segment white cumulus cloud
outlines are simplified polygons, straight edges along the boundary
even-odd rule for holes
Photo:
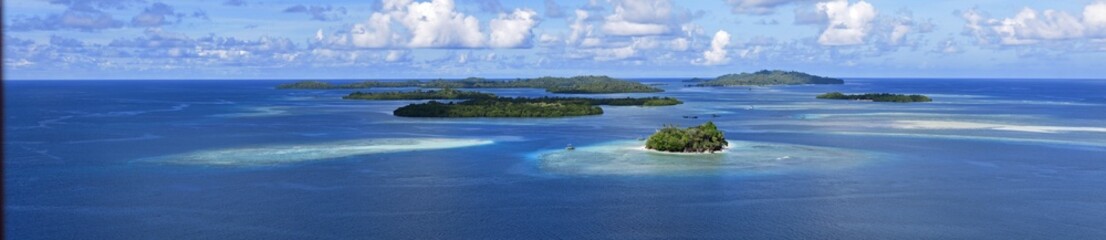
[[[432,48],[455,47],[477,48],[483,46],[486,38],[480,30],[480,24],[477,18],[454,11],[455,5],[452,0],[434,0],[430,2],[412,2],[404,0],[393,0],[393,2],[411,2],[405,6],[397,6],[392,9],[385,8],[385,11],[390,11],[390,15],[405,27],[411,36],[407,46],[415,48]],[[390,5],[385,2],[385,6]]]
[[[1045,41],[1053,41],[1106,38],[1106,1],[1098,1],[1084,7],[1081,16],[1074,15],[1070,13],[1053,9],[1039,10],[1026,7],[1011,17],[999,19],[991,18],[985,13],[976,9],[970,9],[961,13],[960,15],[966,22],[963,34],[975,37],[979,43],[986,44],[997,43],[1003,45],[1026,45],[1035,44]]]
[[[856,45],[863,44],[866,38],[871,31],[875,19],[877,15],[876,9],[870,4],[864,1],[860,1],[854,4],[850,4],[847,0],[834,0],[836,1],[821,2],[816,5],[819,12],[825,14],[829,23],[818,39],[818,42],[823,45],[837,46],[848,45]]]
[[[537,25],[538,21],[536,18],[537,13],[529,9],[517,9],[511,14],[502,14],[497,18],[490,21],[491,32],[489,42],[489,46],[495,48],[512,48],[529,46],[533,34],[531,30]]]
[[[729,44],[732,36],[727,32],[723,30],[719,30],[714,36],[711,42],[711,46],[707,51],[703,52],[703,57],[694,61],[692,63],[703,65],[716,65],[725,64],[729,62],[728,50],[726,48]]]
[[[358,48],[516,48],[531,46],[532,31],[540,22],[535,11],[528,9],[516,9],[509,13],[502,13],[496,18],[490,20],[487,27],[491,30],[487,34],[483,31],[481,21],[474,16],[457,11],[454,0],[415,1],[411,0],[383,0],[379,11],[372,14],[367,21],[354,24],[347,34],[339,34],[328,40],[320,40],[316,35],[316,41],[331,43],[346,43]]]
[[[362,23],[354,24],[349,34],[352,45],[362,48],[382,48],[391,46],[396,37],[391,30],[391,18],[386,15],[378,13],[374,13],[366,23]],[[318,37],[322,30],[315,36]]]
[[[615,36],[634,36],[657,35],[669,33],[675,27],[673,20],[680,20],[674,15],[678,12],[668,0],[612,0],[613,9],[613,13],[605,18],[606,22],[602,26],[603,32]]]

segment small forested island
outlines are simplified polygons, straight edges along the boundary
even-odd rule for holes
[[[421,89],[409,92],[379,92],[375,93],[355,92],[343,97],[343,99],[372,100],[417,100],[440,99],[467,99],[490,98],[495,98],[494,94],[485,93],[470,91],[461,91],[450,88],[446,88],[441,90],[433,90],[423,91]]]
[[[655,87],[637,82],[617,79],[606,76],[578,76],[569,78],[555,77],[545,77],[529,79],[503,80],[490,80],[472,77],[460,80],[442,80],[420,81],[416,80],[392,82],[380,81],[368,81],[345,84],[334,84],[318,81],[303,81],[278,85],[276,89],[359,89],[379,87],[410,87],[433,88],[540,88],[552,93],[569,93],[590,94],[613,93],[639,93],[662,92],[663,90]]]
[[[672,125],[667,125],[659,130],[648,138],[646,142],[646,148],[659,151],[670,152],[697,153],[712,153],[720,151],[728,145],[723,133],[717,129],[713,122],[709,121],[701,125],[687,128],[682,128]]]
[[[395,116],[408,117],[559,117],[597,115],[604,113],[598,105],[624,106],[665,106],[683,103],[675,98],[663,97],[635,98],[575,98],[557,97],[523,98],[497,97],[499,98],[478,98],[456,103],[452,102],[444,103],[436,101],[408,105],[398,108],[393,112]]]
[[[695,83],[688,86],[706,87],[723,86],[755,86],[778,85],[824,84],[842,84],[845,82],[841,79],[819,76],[793,71],[769,70],[764,70],[753,73],[729,74],[720,76],[714,79],[701,79],[697,78],[685,81]]]
[[[845,94],[838,92],[831,92],[816,96],[817,99],[826,99],[849,100],[861,100],[877,102],[899,102],[903,103],[910,102],[930,102],[933,100],[927,96],[921,95],[906,95],[902,94],[880,93],[852,94]]]

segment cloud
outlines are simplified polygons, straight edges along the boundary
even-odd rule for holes
[[[329,5],[325,6],[317,5],[312,5],[308,6],[302,5],[297,5],[286,8],[283,12],[286,13],[305,13],[311,16],[311,20],[326,21],[336,21],[341,19],[347,12],[346,8],[342,7],[338,7],[336,8]]]
[[[406,62],[411,60],[412,58],[410,56],[410,51],[402,50],[390,50],[385,57],[385,61],[388,62]]]
[[[878,17],[869,39],[869,43],[875,45],[876,50],[889,51],[896,50],[901,47],[907,47],[914,48],[918,47],[924,39],[925,33],[933,32],[936,26],[930,19],[922,20],[915,19],[912,12],[904,9],[899,11],[896,15],[890,16],[882,16]]]
[[[415,48],[479,48],[485,45],[486,38],[480,30],[479,22],[475,17],[454,11],[455,7],[453,0],[435,0],[431,2],[416,2],[409,0],[384,0],[381,12],[373,13],[367,25],[357,24],[352,32],[354,45],[360,47],[378,48],[390,46],[392,41],[400,41],[396,45]],[[402,36],[390,29],[393,22],[398,24],[406,30],[407,36]]]
[[[795,2],[799,2],[804,0],[726,0],[726,3],[732,6],[731,12],[739,14],[766,15],[774,13],[775,9],[780,6]]]
[[[386,0],[381,2],[379,10],[371,14],[365,22],[353,24],[348,31],[338,31],[331,35],[318,34],[312,45],[316,47],[337,48],[351,47],[358,48],[492,48],[527,48],[532,46],[532,30],[541,22],[535,11],[528,9],[515,9],[509,13],[503,13],[488,22],[489,31],[485,34],[480,19],[457,11],[453,0],[436,0],[425,2],[409,0]]]
[[[545,11],[545,16],[549,18],[562,18],[566,16],[561,6],[557,4],[555,0],[546,0],[544,1]]]
[[[952,38],[947,38],[936,45],[936,47],[929,52],[945,55],[953,55],[963,53],[963,49],[961,48],[956,40]]]
[[[123,22],[113,18],[113,16],[97,9],[85,8],[70,8],[60,14],[55,14],[44,17],[37,16],[31,17],[15,17],[7,28],[12,31],[56,30],[67,30],[96,31],[105,29],[118,28],[123,27]]]
[[[816,5],[819,12],[824,14],[827,18],[828,24],[826,28],[818,38],[818,42],[823,45],[833,46],[852,45],[864,44],[865,40],[872,28],[872,23],[877,15],[876,9],[870,4],[862,0],[854,4],[850,4],[847,0],[836,0],[828,2],[821,2]]]
[[[141,0],[48,0],[49,4],[64,5],[74,9],[84,10],[95,9],[99,10],[106,9],[124,9],[132,5],[130,4],[144,2]]]
[[[663,34],[669,31],[668,27],[665,23],[668,19],[671,12],[671,4],[667,1],[663,0],[659,1],[645,0],[617,0],[612,2],[614,9],[612,15],[607,16],[606,21],[602,27],[603,31],[608,34],[620,36],[655,35]]]
[[[694,64],[705,65],[716,65],[725,64],[729,62],[728,50],[725,48],[730,44],[731,37],[729,33],[723,30],[718,30],[712,39],[709,49],[703,52],[702,58],[693,61]]]
[[[502,14],[497,18],[491,20],[489,24],[491,31],[488,45],[493,48],[508,48],[529,47],[531,42],[532,34],[531,30],[539,23],[536,18],[537,12],[527,9],[517,9],[511,14]]]
[[[455,6],[452,0],[435,0],[431,2],[414,2],[407,5],[405,9],[394,8],[390,9],[392,17],[407,28],[411,35],[410,41],[406,45],[416,48],[444,48],[455,47],[474,48],[483,47],[486,38],[480,30],[480,24],[477,18],[454,11]]]
[[[1084,27],[1080,19],[1065,12],[1052,10],[1045,10],[1042,12],[1029,8],[1025,8],[1012,18],[1003,19],[998,25],[993,28],[1000,36],[1003,44],[1012,45],[1031,44],[1043,40],[1064,40],[1084,37]]]
[[[171,6],[160,2],[152,4],[150,7],[145,8],[141,13],[132,18],[131,25],[138,27],[158,27],[169,23],[166,19],[167,16],[176,16],[179,21],[183,14],[178,15]],[[202,16],[206,17],[206,13]]]
[[[1100,1],[1086,5],[1080,17],[1067,12],[1049,9],[1041,11],[1028,7],[1024,8],[1012,17],[999,19],[991,18],[987,13],[974,8],[957,13],[960,17],[966,21],[963,34],[974,38],[978,44],[996,44],[1008,46],[1031,45],[1047,42],[1096,39],[1106,38],[1106,1]]]
[[[1102,38],[1106,38],[1106,1],[1099,1],[1085,7],[1083,13],[1083,23],[1085,26],[1089,36]]]
[[[570,25],[569,23],[570,34],[566,40],[566,44],[571,45],[575,45],[590,37],[594,34],[594,26],[588,22],[591,14],[587,11],[582,9],[575,10],[575,17]]]
[[[90,32],[99,30],[123,27],[124,23],[113,18],[113,16],[103,11],[105,9],[111,9],[120,10],[142,1],[136,0],[48,0],[50,4],[66,6],[66,10],[60,14],[52,14],[45,16],[32,16],[34,17],[20,16],[14,17],[9,25],[4,28],[13,31],[56,30],[77,30]]]
[[[669,42],[669,48],[670,50],[683,52],[681,51],[686,51],[689,49],[690,41],[686,38],[675,38]]]
[[[821,11],[816,4],[809,4],[807,5],[801,5],[794,9],[794,24],[799,25],[819,25],[828,23],[829,20],[827,14]]]
[[[223,5],[230,6],[246,6],[249,4],[244,0],[227,0],[223,2]]]
[[[685,10],[674,8],[670,1],[666,0],[612,0],[613,9],[612,14],[606,17],[602,29],[604,33],[615,36],[636,36],[659,35],[667,34],[680,25],[690,21],[694,16]]]
[[[384,48],[390,46],[399,39],[398,35],[393,33],[391,29],[392,20],[388,15],[373,13],[367,22],[363,23],[354,24],[348,35],[349,39],[353,46],[361,48]],[[344,36],[339,39],[343,42],[346,40]],[[317,35],[321,35],[321,29]]]

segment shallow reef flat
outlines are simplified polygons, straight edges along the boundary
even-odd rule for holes
[[[896,121],[895,127],[907,129],[932,129],[955,130],[985,130],[1010,131],[1042,133],[1079,132],[1106,133],[1106,128],[1100,127],[1086,127],[1054,126],[1022,125],[987,122],[953,121],[930,121],[908,120]]]
[[[138,161],[194,165],[225,166],[260,166],[286,164],[345,157],[359,155],[446,149],[468,147],[495,143],[491,140],[481,139],[431,138],[381,138],[375,139],[351,140],[325,143],[301,145],[277,145],[207,150],[203,150],[143,159]]]
[[[878,159],[879,153],[845,149],[788,144],[729,140],[729,147],[722,152],[711,154],[689,153],[667,153],[644,149],[642,141],[624,140],[577,148],[571,151],[563,150],[549,150],[532,154],[541,170],[549,173],[569,175],[690,175],[713,174],[759,174],[803,170],[835,169],[855,166]]]

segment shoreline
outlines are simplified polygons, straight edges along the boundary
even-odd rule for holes
[[[712,152],[671,152],[655,150],[646,148],[646,146],[641,146],[629,148],[630,149],[643,151],[649,153],[653,153],[673,155],[689,156],[706,155],[723,154],[729,152],[727,151],[733,147],[727,146],[718,151]],[[731,143],[729,140],[727,143]]]

